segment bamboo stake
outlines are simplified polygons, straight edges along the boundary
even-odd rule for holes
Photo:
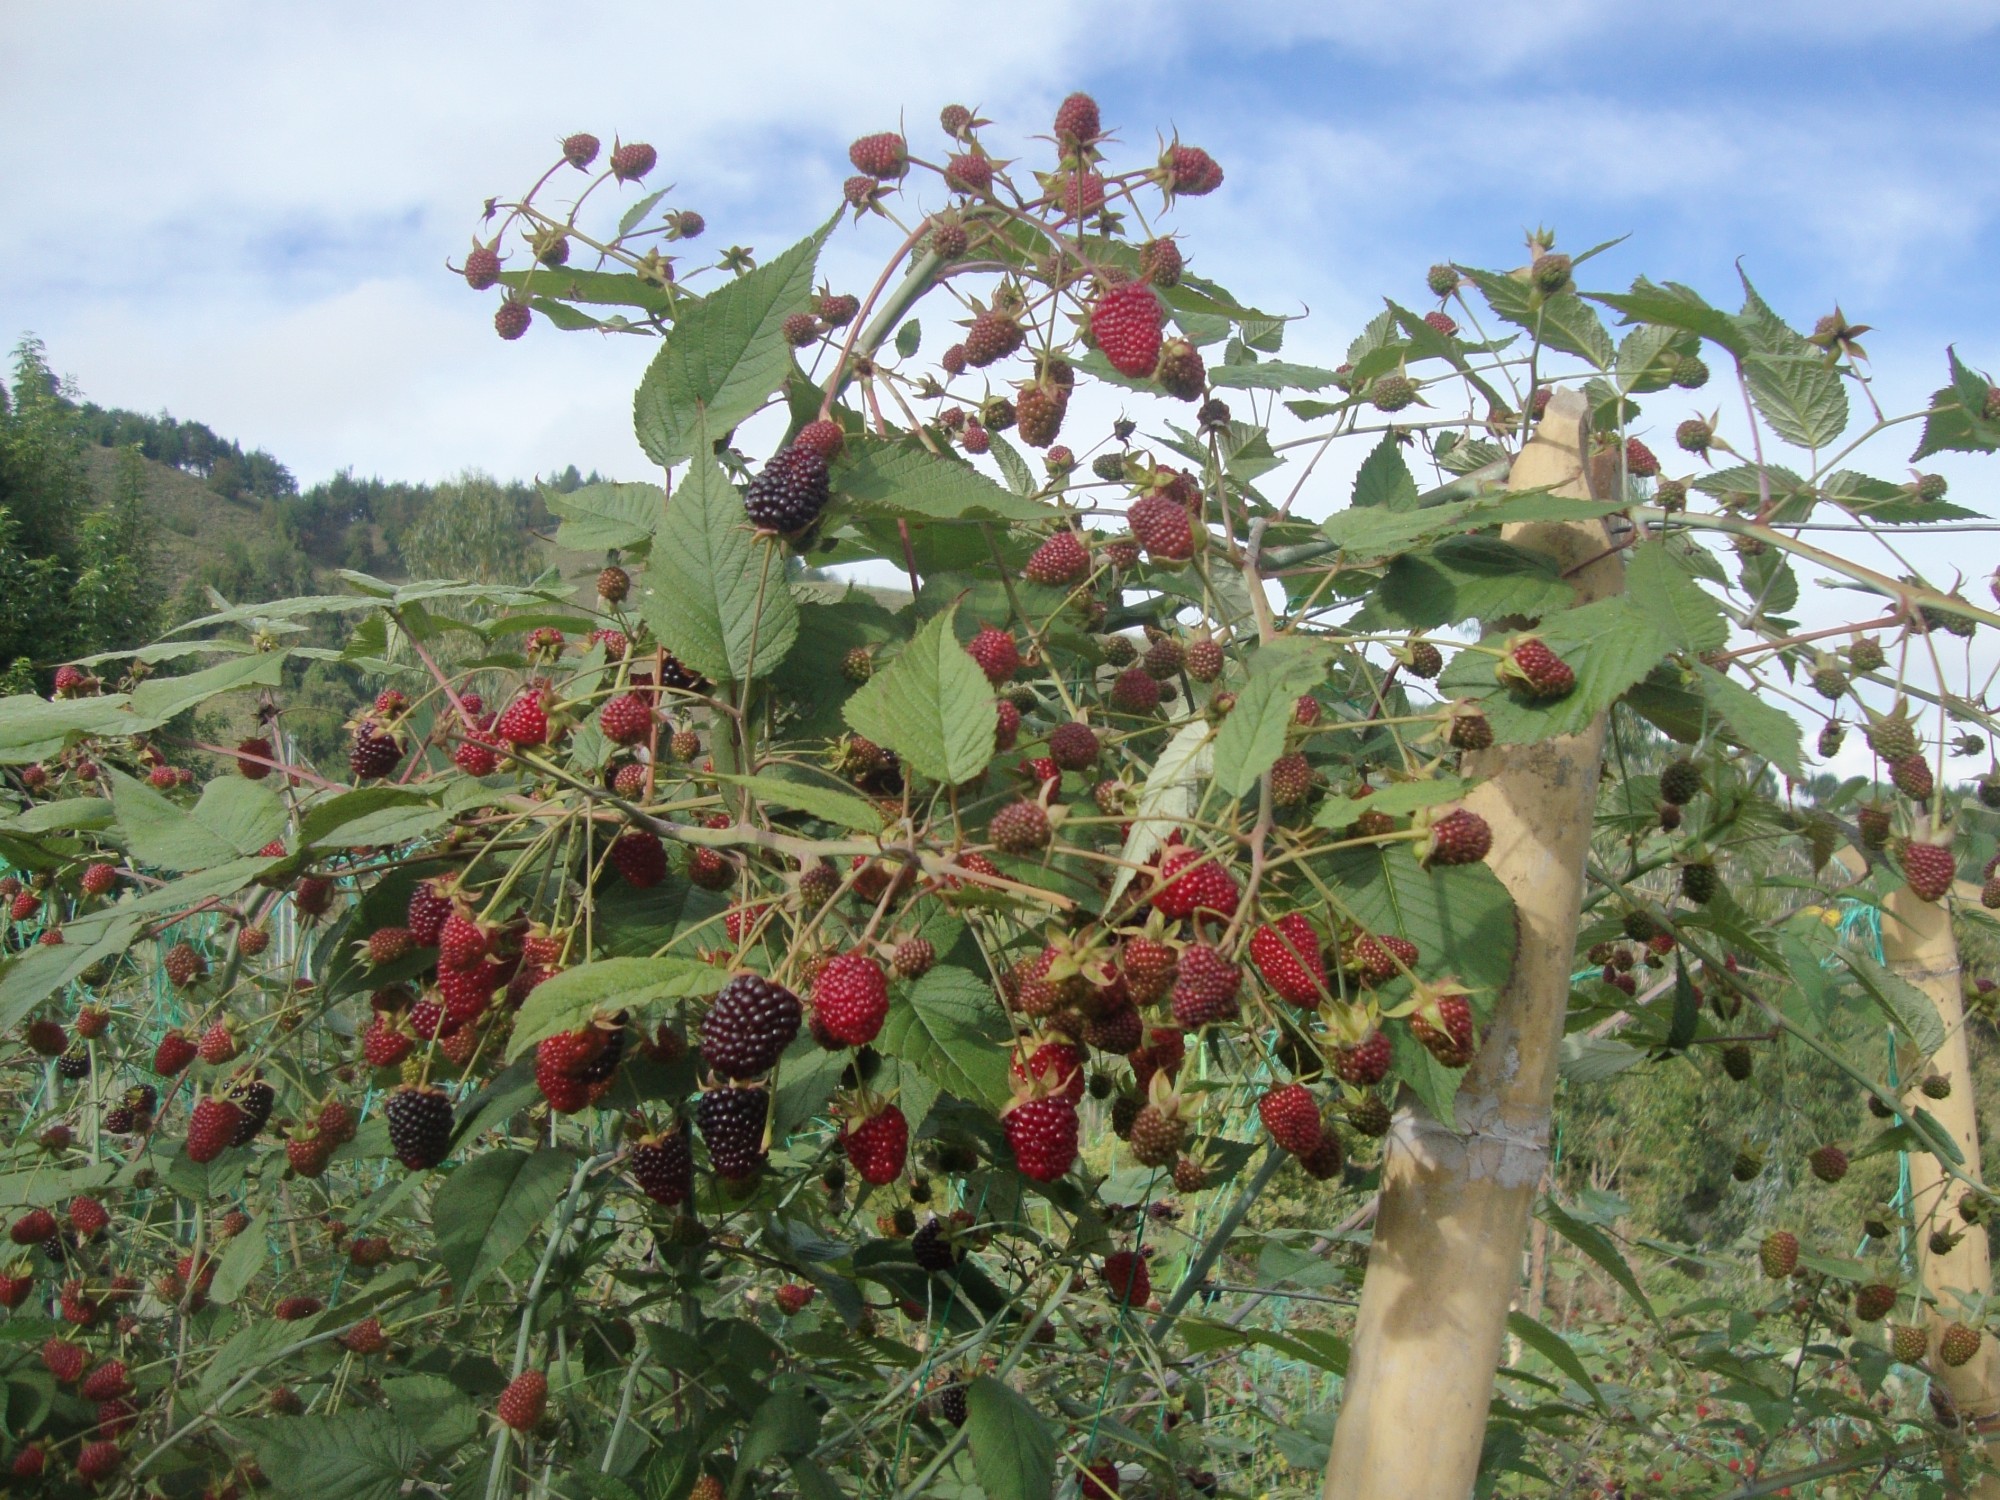
[[[1906,886],[1899,886],[1884,902],[1883,953],[1891,971],[1923,991],[1935,1006],[1946,1040],[1928,1064],[1952,1084],[1950,1096],[1938,1101],[1920,1092],[1922,1070],[1914,1056],[1905,1061],[1905,1106],[1926,1109],[1952,1137],[1965,1159],[1962,1171],[1981,1181],[1981,1156],[1975,1109],[1975,1089],[1964,1025],[1960,967],[1947,904],[1921,902]],[[1985,1336],[1973,1360],[1953,1370],[1936,1356],[1939,1330],[1954,1319],[1975,1327],[1992,1287],[1988,1236],[1975,1227],[1947,1254],[1922,1253],[1921,1278],[1924,1290],[1935,1300],[1928,1317],[1929,1368],[1955,1399],[1963,1422],[1971,1423],[2000,1414],[2000,1343]],[[1912,1212],[1922,1246],[1933,1227],[1956,1226],[1957,1183],[1927,1150],[1910,1153]],[[1954,1485],[1951,1492],[1988,1500],[2000,1500],[2000,1475],[1984,1474],[1968,1488]],[[1988,1440],[1989,1458],[2000,1459],[1993,1439]]]
[[[1459,1131],[1446,1130],[1406,1093],[1385,1152],[1381,1205],[1362,1294],[1344,1397],[1323,1490],[1326,1500],[1464,1500],[1474,1484],[1509,1307],[1520,1285],[1526,1227],[1547,1160],[1551,1106],[1604,739],[1605,715],[1599,714],[1581,734],[1531,745],[1502,746],[1468,757],[1468,770],[1485,779],[1468,800],[1494,831],[1489,865],[1514,897],[1520,922],[1516,964],[1454,1105]],[[1568,391],[1557,393],[1509,476],[1509,486],[1589,499],[1586,400]],[[1623,590],[1623,564],[1602,524],[1521,523],[1504,528],[1508,541],[1552,556],[1577,585],[1580,604]]]

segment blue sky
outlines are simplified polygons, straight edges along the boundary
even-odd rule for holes
[[[603,5],[563,11],[493,0],[474,23],[456,6],[274,7],[195,1],[170,8],[86,3],[0,12],[0,119],[9,212],[0,218],[0,336],[35,330],[92,399],[196,418],[281,456],[307,483],[342,467],[414,480],[473,466],[518,476],[574,463],[637,478],[645,466],[629,435],[629,393],[649,349],[540,327],[518,346],[493,340],[488,306],[442,270],[467,242],[483,197],[524,186],[568,129],[652,140],[677,199],[707,215],[713,239],[774,250],[821,217],[838,189],[848,139],[903,117],[922,143],[942,102],[976,103],[1024,153],[1064,92],[1087,87],[1136,150],[1173,127],[1224,162],[1229,184],[1178,220],[1198,267],[1261,306],[1313,313],[1292,338],[1299,357],[1334,357],[1386,291],[1413,300],[1431,260],[1511,265],[1526,227],[1551,223],[1572,249],[1629,232],[1592,284],[1650,271],[1732,298],[1738,256],[1778,309],[1804,324],[1835,302],[1881,331],[1870,341],[1886,391],[1915,403],[1935,383],[1947,339],[1984,368],[2000,367],[2000,287],[1989,270],[2000,198],[2000,0],[1641,5],[1599,3],[1110,4],[1020,0],[983,20],[949,19],[933,5]],[[829,264],[857,280],[864,263],[842,240]]]

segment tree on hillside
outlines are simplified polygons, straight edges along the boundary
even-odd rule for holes
[[[525,583],[539,571],[529,547],[518,498],[489,475],[469,471],[432,489],[414,522],[401,538],[398,549],[407,570],[415,577],[457,578],[487,582]]]
[[[98,649],[144,641],[158,625],[159,588],[149,564],[150,544],[143,504],[143,475],[134,456],[121,462],[114,493],[104,506],[94,505],[73,404],[48,366],[41,342],[29,337],[17,345],[11,391],[0,409],[0,670],[14,686],[26,684],[34,670]]]

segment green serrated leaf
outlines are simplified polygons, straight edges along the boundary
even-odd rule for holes
[[[1728,639],[1728,626],[1718,603],[1696,585],[1688,570],[1661,541],[1647,541],[1631,551],[1626,576],[1626,593],[1662,639],[1689,653],[1721,648]]]
[[[557,546],[584,552],[633,547],[649,540],[664,517],[665,503],[662,488],[650,483],[604,483],[585,486],[566,493],[542,486],[544,506],[561,520],[555,537]]]
[[[782,1140],[807,1126],[824,1108],[840,1084],[847,1062],[845,1053],[823,1049],[808,1031],[800,1034],[781,1057],[771,1109],[771,1131],[774,1140]],[[884,1096],[889,1091],[878,1075],[870,1084]],[[914,1127],[918,1122],[913,1116],[910,1123]]]
[[[874,805],[862,797],[821,784],[772,774],[742,775],[718,774],[717,780],[747,788],[755,793],[761,801],[797,809],[823,821],[854,830],[871,833],[879,832],[883,826],[883,815]]]
[[[1767,619],[1786,615],[1798,604],[1799,592],[1797,578],[1788,555],[1780,549],[1773,548],[1743,557],[1740,572],[1740,585],[1753,603],[1753,613]]]
[[[1286,731],[1293,722],[1298,697],[1326,673],[1325,655],[1303,642],[1279,640],[1263,647],[1251,658],[1249,679],[1217,736],[1214,747],[1215,782],[1234,797],[1248,792],[1283,751]]]
[[[1698,1029],[1701,1012],[1700,995],[1688,974],[1684,958],[1677,956],[1672,1010],[1668,1033],[1663,1044],[1669,1051],[1682,1051],[1693,1041]]]
[[[1540,319],[1535,328],[1543,345],[1583,357],[1599,370],[1610,370],[1616,357],[1613,342],[1595,311],[1573,292],[1566,291],[1546,299],[1540,310]]]
[[[1614,1038],[1594,1037],[1584,1033],[1572,1033],[1564,1038],[1559,1049],[1559,1071],[1564,1080],[1584,1084],[1601,1083],[1647,1061],[1647,1052]]]
[[[1408,511],[1393,511],[1380,507],[1342,510],[1322,522],[1322,530],[1350,558],[1357,561],[1394,556],[1437,538],[1513,522],[1540,521],[1582,522],[1601,518],[1623,508],[1617,504],[1530,493],[1517,495],[1497,494]]]
[[[104,777],[117,817],[119,830],[134,861],[176,872],[201,871],[238,859],[240,852],[224,837],[145,784],[113,768],[105,768]]]
[[[1333,384],[1339,378],[1334,371],[1312,366],[1268,360],[1252,364],[1224,364],[1211,367],[1209,371],[1209,385],[1221,388],[1276,390],[1297,389],[1315,392]]]
[[[638,1018],[675,1000],[711,993],[720,987],[724,976],[714,967],[695,959],[668,955],[657,957],[619,957],[603,959],[559,971],[532,989],[515,1018],[505,1058],[511,1062],[548,1036],[579,1029],[595,1019],[624,1010]]]
[[[967,1393],[969,1443],[981,1486],[991,1500],[1048,1500],[1055,1484],[1055,1446],[1050,1427],[1022,1395],[993,1376],[980,1376],[971,1383]]]
[[[1462,622],[1514,617],[1538,619],[1571,606],[1575,590],[1561,579],[1559,565],[1547,554],[1529,550],[1492,536],[1452,536],[1394,558],[1383,572],[1381,581],[1355,619],[1355,629],[1393,628],[1433,629]]]
[[[1643,393],[1663,389],[1670,385],[1678,361],[1672,357],[1677,342],[1686,336],[1678,330],[1658,325],[1643,325],[1634,329],[1619,343],[1615,369],[1617,390],[1624,394]]]
[[[1598,1384],[1565,1338],[1545,1325],[1523,1313],[1509,1313],[1507,1320],[1509,1331],[1580,1385],[1601,1412],[1609,1413],[1609,1407]]]
[[[244,1425],[243,1432],[255,1451],[259,1466],[283,1500],[398,1500],[406,1481],[419,1469],[424,1455],[415,1437],[388,1411],[360,1409],[329,1415],[304,1415],[280,1421],[262,1421]]]
[[[482,1282],[529,1242],[563,1197],[576,1164],[571,1152],[545,1147],[537,1151],[503,1149],[476,1156],[451,1171],[434,1194],[432,1218],[437,1254],[461,1303]]]
[[[1924,992],[1869,956],[1843,948],[1836,955],[1856,978],[1865,994],[1879,1007],[1892,1025],[1906,1036],[1927,1057],[1935,1053],[1945,1042],[1944,1029],[1935,1006]]]
[[[832,474],[832,488],[866,512],[876,511],[909,519],[1043,521],[1052,517],[1052,507],[1009,491],[960,458],[930,451],[913,437],[899,443],[857,438],[849,440]]]
[[[1316,827],[1339,828],[1351,823],[1365,810],[1397,815],[1462,799],[1474,784],[1457,777],[1445,776],[1433,780],[1401,782],[1379,788],[1367,798],[1329,797],[1318,810],[1314,819]]]
[[[914,356],[920,348],[922,336],[921,323],[913,317],[901,325],[895,335],[894,344],[899,356],[906,359]]]
[[[755,540],[739,495],[712,457],[704,455],[695,462],[669,505],[657,535],[638,608],[670,652],[716,682],[741,682],[770,672],[781,663],[797,638],[798,610],[787,586],[784,550],[774,540]]]
[[[1516,941],[1514,905],[1504,886],[1485,864],[1424,868],[1407,842],[1384,847],[1343,850],[1313,861],[1313,868],[1328,882],[1346,915],[1371,932],[1404,936],[1417,945],[1420,957],[1415,967],[1420,978],[1454,976],[1474,991],[1475,1012],[1490,1005],[1491,994],[1505,984],[1512,970]]]
[[[438,806],[428,794],[407,788],[380,786],[340,793],[311,807],[302,822],[301,841],[306,847],[355,848],[401,844],[421,837],[451,820],[452,812]]]
[[[1019,451],[1000,434],[989,434],[989,452],[1006,481],[1009,489],[1017,496],[1030,496],[1036,487],[1032,472]]]
[[[287,810],[273,787],[266,782],[254,782],[238,776],[223,775],[208,782],[191,816],[240,856],[250,856],[285,834],[288,820]]]
[[[800,1395],[780,1391],[766,1399],[752,1416],[737,1455],[737,1473],[731,1494],[741,1494],[750,1481],[752,1471],[772,1458],[801,1456],[809,1451],[817,1440],[820,1428],[820,1413]]]
[[[1772,430],[1785,441],[1809,449],[1825,448],[1835,441],[1847,427],[1850,410],[1841,377],[1824,357],[1815,353],[1790,355],[1752,355],[1744,361],[1745,376],[1755,406]]]
[[[989,984],[967,970],[939,966],[913,985],[906,1001],[893,1004],[875,1045],[877,1050],[911,1066],[966,1102],[997,1107],[1011,1096],[1005,1044],[1010,1031]]]
[[[845,717],[856,733],[897,752],[910,767],[934,780],[954,785],[967,781],[985,767],[993,753],[994,721],[991,684],[954,634],[955,607],[935,615],[893,661],[846,701]]]
[[[620,217],[618,231],[620,238],[630,233],[670,192],[672,188],[664,188],[645,195],[630,205]]]
[[[218,1261],[210,1292],[211,1301],[227,1306],[236,1302],[267,1262],[270,1252],[267,1235],[270,1214],[266,1211],[258,1214],[234,1237]]]
[[[159,727],[171,719],[222,694],[252,687],[277,687],[282,681],[284,653],[275,651],[231,660],[186,676],[148,679],[135,688],[129,700],[133,718],[122,732],[128,734]]]
[[[677,303],[684,309],[698,305],[698,299],[644,280],[636,275],[566,267],[556,268],[537,266],[532,269],[501,272],[501,285],[534,292],[538,304],[574,302],[597,305],[639,307],[650,313],[668,313]]]
[[[1801,730],[1796,719],[1728,677],[1704,665],[1696,665],[1697,686],[1710,709],[1727,726],[1730,738],[1752,753],[1761,756],[1796,781],[1805,778],[1801,749]]]
[[[1380,507],[1392,511],[1409,511],[1418,504],[1419,492],[1395,436],[1387,433],[1363,462],[1356,475],[1351,503],[1355,507]]]
[[[839,215],[770,262],[725,285],[683,311],[648,368],[635,396],[634,419],[638,442],[654,462],[666,468],[706,451],[709,442],[747,418],[783,385],[794,361],[783,333],[783,321],[789,314],[808,310],[818,252]]]
[[[1656,284],[1642,276],[1624,294],[1590,294],[1590,299],[1623,314],[1629,321],[1658,324],[1696,334],[1740,356],[1749,351],[1749,341],[1735,318],[1708,303],[1697,291],[1678,283]]]
[[[1496,681],[1492,657],[1473,652],[1459,652],[1439,679],[1440,687],[1453,696],[1478,701],[1500,743],[1524,743],[1576,733],[1660,663],[1673,647],[1655,631],[1649,616],[1622,594],[1562,612],[1546,619],[1535,633],[1574,670],[1577,685],[1568,696],[1554,700],[1532,700]]]
[[[2000,420],[1989,414],[1988,403],[1991,386],[1988,380],[1962,363],[1953,348],[1947,350],[1951,383],[1933,394],[1920,441],[1911,456],[1912,463],[1939,452],[1992,452],[2000,448]]]
[[[383,1393],[401,1425],[433,1456],[445,1456],[478,1435],[480,1425],[478,1412],[466,1395],[445,1377],[431,1373],[393,1377],[382,1382]]]
[[[610,325],[604,321],[590,316],[564,302],[551,297],[537,295],[527,299],[533,311],[546,318],[559,329],[565,331],[590,331],[607,329]]]

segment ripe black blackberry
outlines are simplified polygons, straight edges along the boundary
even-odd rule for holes
[[[356,730],[349,758],[350,771],[357,781],[387,776],[395,769],[403,756],[403,746],[395,736],[380,732],[374,725],[365,723]]]
[[[244,1146],[250,1144],[262,1130],[271,1115],[275,1100],[275,1091],[269,1083],[254,1079],[242,1081],[229,1089],[229,1097],[239,1110],[240,1116],[230,1141],[231,1146]]]
[[[696,1120],[708,1148],[711,1166],[718,1176],[730,1181],[742,1181],[755,1175],[765,1160],[763,1140],[769,1104],[768,1092],[761,1087],[712,1089],[701,1094],[696,1105]]]
[[[384,1107],[391,1146],[402,1163],[411,1170],[429,1169],[442,1162],[449,1150],[453,1118],[450,1099],[441,1089],[404,1086],[391,1095]]]
[[[935,1395],[936,1409],[941,1417],[955,1427],[963,1427],[968,1417],[967,1388],[961,1381],[952,1380],[939,1388]]]
[[[932,1215],[916,1231],[911,1240],[912,1255],[917,1265],[928,1272],[939,1273],[953,1270],[957,1263],[956,1251],[945,1235],[943,1223],[936,1215]]]
[[[611,1032],[604,1045],[594,1058],[581,1069],[576,1076],[579,1082],[590,1085],[606,1082],[615,1075],[625,1049],[626,1032],[622,1027]]]
[[[709,686],[707,679],[681,662],[670,653],[665,653],[663,657],[660,674],[662,687],[675,690],[697,692],[706,691]]]
[[[747,486],[744,496],[745,512],[757,526],[787,534],[800,532],[815,521],[829,500],[827,461],[816,452],[793,445],[773,456]]]
[[[91,1059],[89,1051],[80,1044],[72,1047],[61,1055],[57,1062],[57,1069],[61,1077],[74,1081],[87,1078],[91,1072]]]
[[[652,1201],[667,1207],[677,1207],[689,1200],[693,1189],[693,1161],[690,1141],[686,1131],[678,1128],[663,1135],[642,1139],[634,1145],[631,1156],[632,1173],[639,1187]]]
[[[799,998],[782,986],[755,974],[739,974],[727,982],[716,996],[702,1026],[702,1054],[712,1069],[726,1078],[743,1079],[769,1071],[799,1032],[803,1014]]]

